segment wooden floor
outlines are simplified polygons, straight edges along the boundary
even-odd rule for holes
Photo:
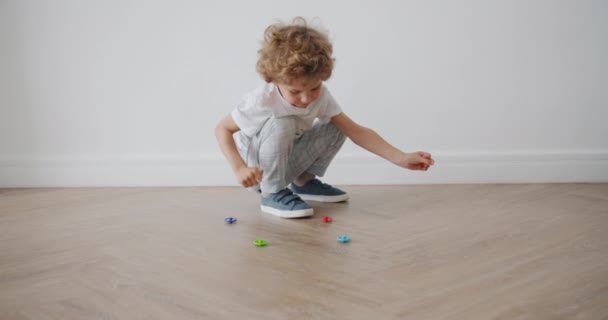
[[[344,187],[351,195],[350,202],[335,204],[311,203],[317,212],[312,219],[286,220],[260,213],[257,195],[238,188],[136,188],[18,189],[0,190],[0,319],[255,319],[417,319],[608,319],[608,184],[535,184],[531,185],[361,186]],[[253,247],[253,239],[268,239],[268,247]],[[336,236],[350,235],[352,243],[338,244]],[[325,225],[318,217],[330,214],[335,222]],[[223,222],[229,215],[239,219],[233,226]]]

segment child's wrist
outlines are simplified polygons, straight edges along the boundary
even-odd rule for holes
[[[233,170],[236,174],[237,173],[243,169],[247,167],[247,165],[243,162],[239,163],[237,163],[232,165]]]
[[[400,151],[397,151],[392,157],[391,159],[394,164],[400,165],[408,155],[408,153]]]

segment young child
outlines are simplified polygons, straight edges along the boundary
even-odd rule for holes
[[[313,215],[313,210],[304,200],[328,202],[340,202],[348,199],[348,193],[316,179],[322,176],[348,136],[357,145],[401,167],[413,170],[426,170],[435,163],[430,154],[426,152],[405,153],[387,142],[373,130],[357,124],[346,115],[331,95],[324,83],[331,76],[333,67],[332,46],[325,34],[307,25],[304,19],[296,18],[291,25],[279,24],[270,25],[265,31],[263,45],[259,52],[257,70],[267,83],[245,95],[233,111],[218,123],[215,133],[221,149],[242,186],[254,189],[261,193],[261,211],[285,218],[295,218]]]

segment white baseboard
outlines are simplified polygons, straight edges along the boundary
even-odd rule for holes
[[[323,179],[333,184],[414,184],[531,183],[608,182],[608,151],[587,151],[544,151],[534,152],[524,151],[504,152],[438,152],[434,154],[436,165],[427,172],[410,171],[395,166],[385,160],[369,154],[339,154]],[[65,157],[0,157],[0,188],[19,187],[70,187],[121,186],[236,186],[235,179],[228,165],[220,154],[208,155],[148,156],[144,155],[108,157],[91,156]]]

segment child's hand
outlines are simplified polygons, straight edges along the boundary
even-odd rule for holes
[[[405,155],[398,163],[399,166],[413,170],[422,170],[426,171],[430,166],[434,164],[434,160],[432,159],[431,154],[426,152],[418,151],[419,152],[407,153]]]
[[[244,166],[239,169],[236,173],[238,181],[243,187],[250,187],[254,186],[258,184],[262,181],[263,174],[263,170],[261,168],[253,167],[248,167]]]

